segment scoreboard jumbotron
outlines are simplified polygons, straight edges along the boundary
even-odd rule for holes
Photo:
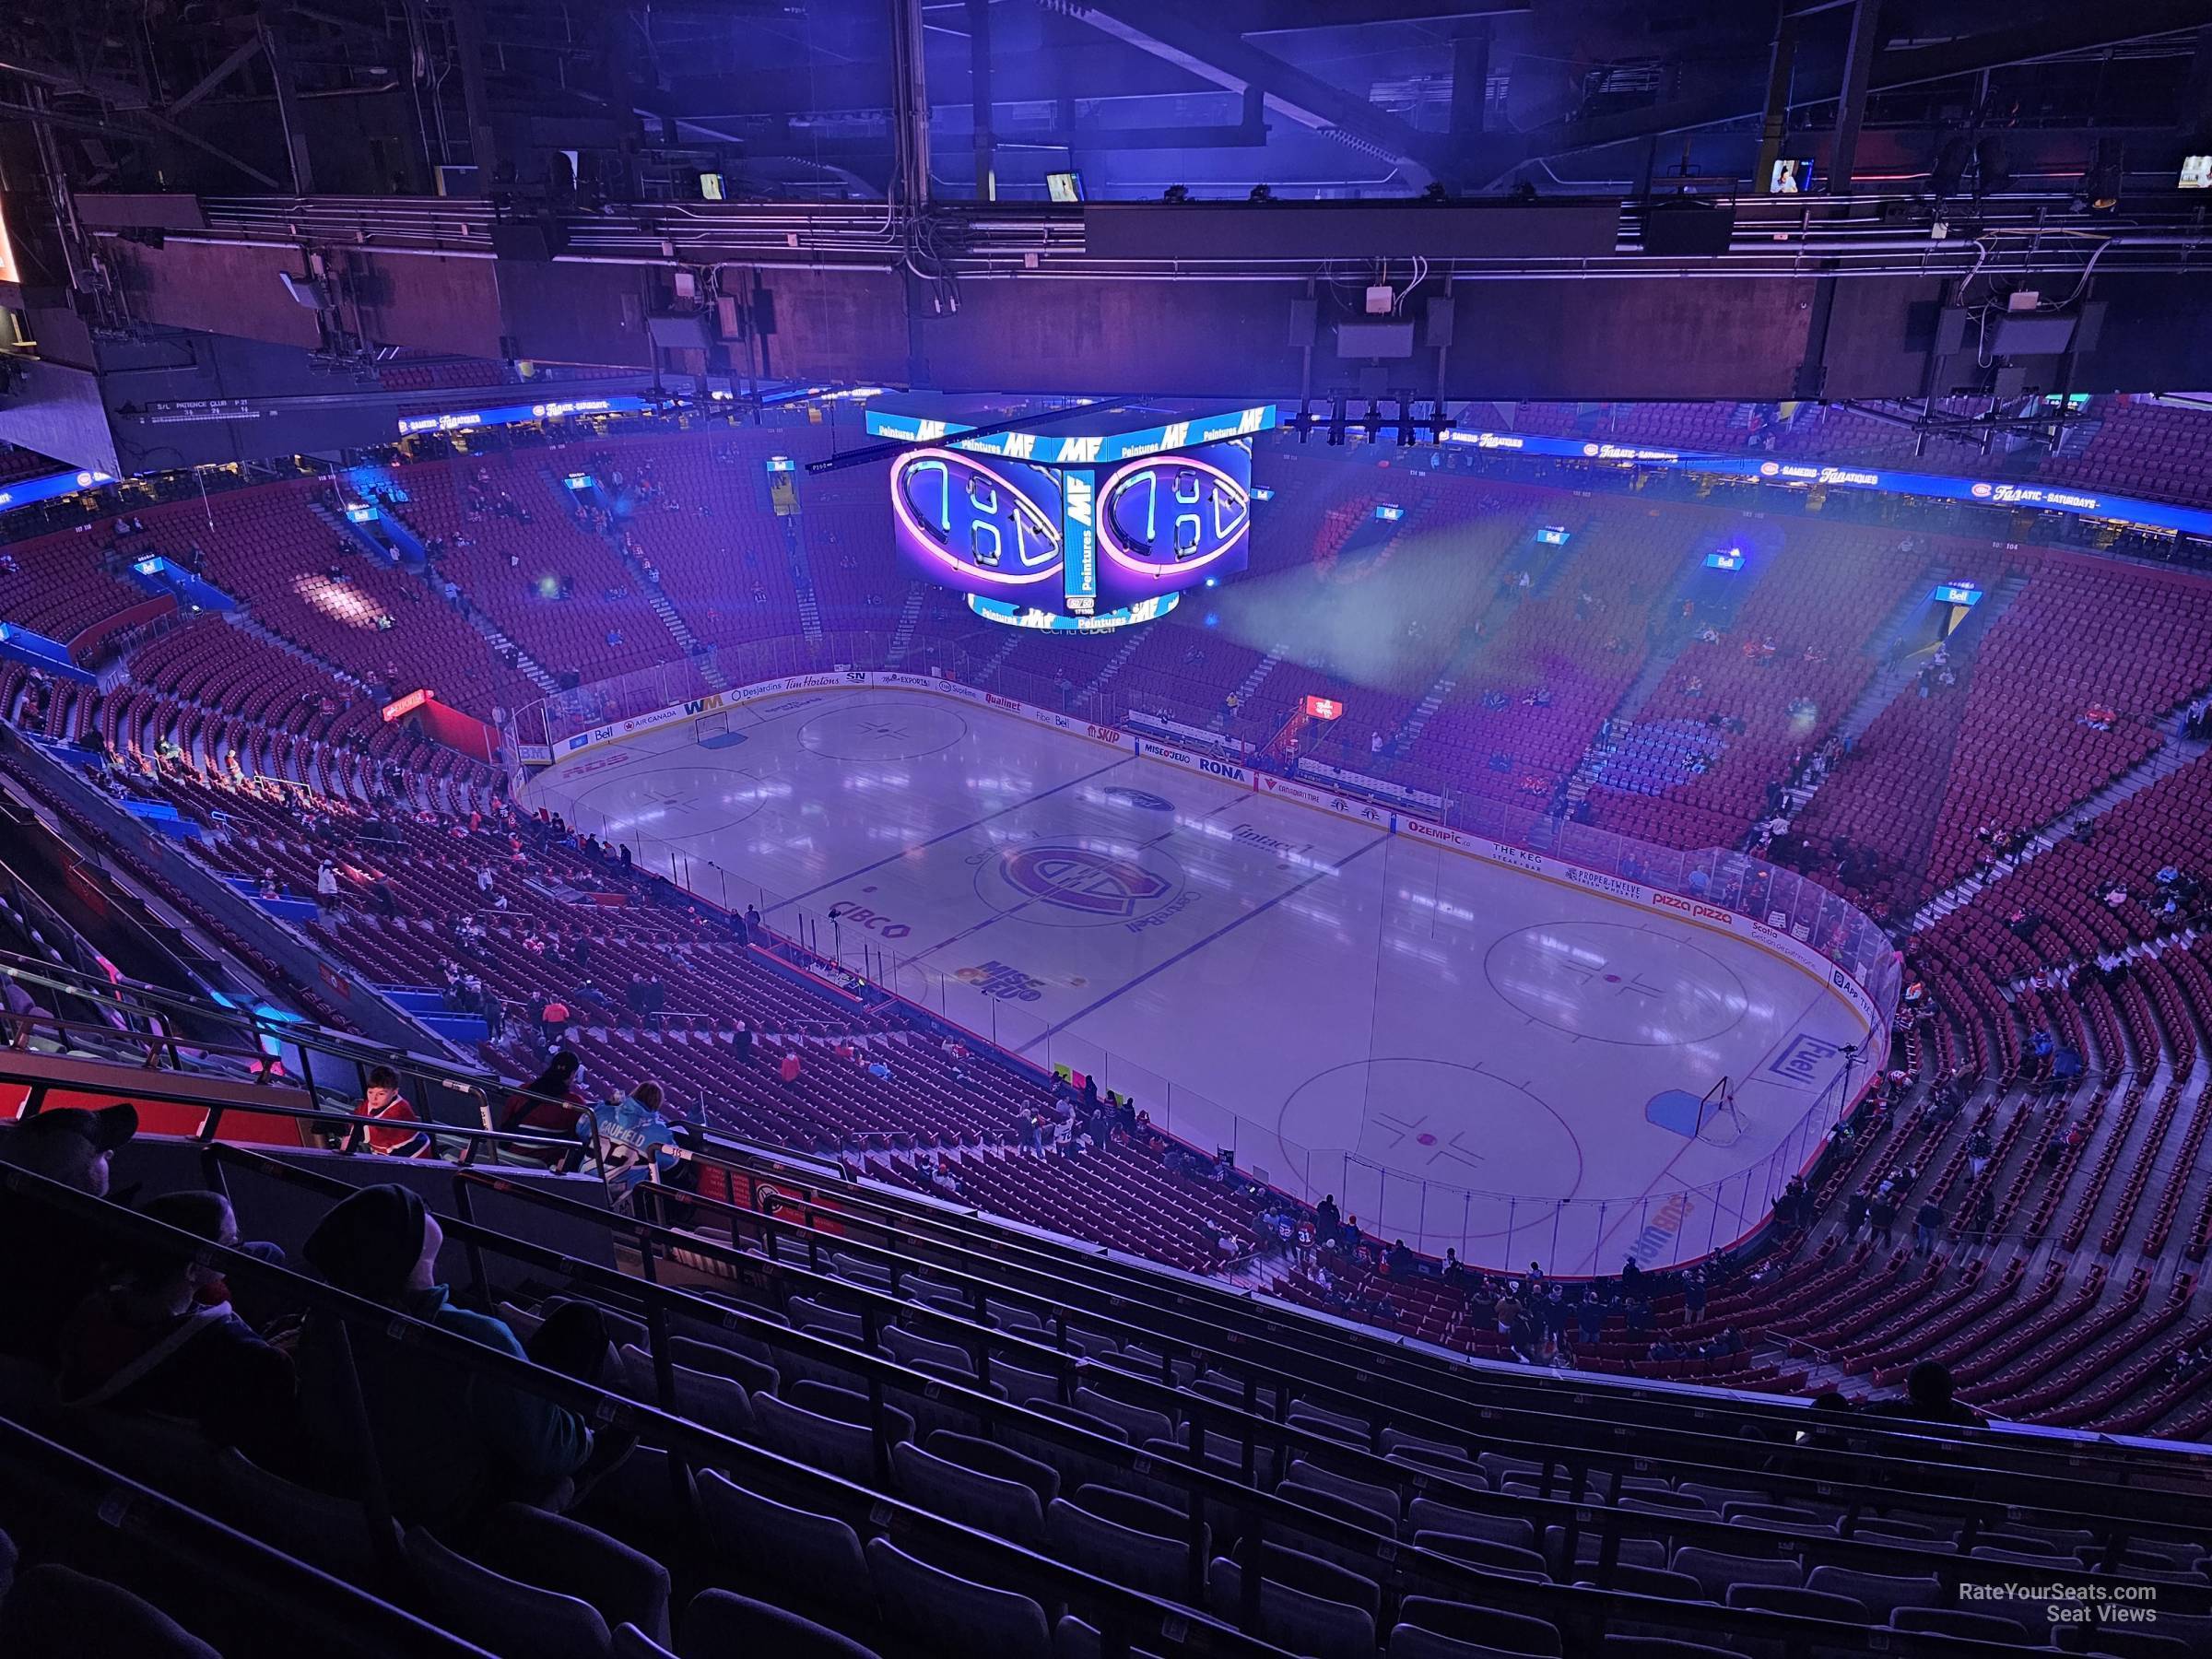
[[[896,546],[911,574],[962,594],[977,616],[1007,625],[1067,631],[1102,631],[1164,617],[1186,589],[1212,584],[1243,569],[1248,556],[1253,438],[1277,424],[1273,405],[1176,415],[1045,412],[1033,423],[980,431],[981,422],[877,406],[865,418],[869,434],[909,445],[889,469]]]

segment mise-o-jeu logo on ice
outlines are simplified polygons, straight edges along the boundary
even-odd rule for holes
[[[1032,1002],[1041,999],[1044,987],[1042,982],[1014,967],[994,959],[978,966],[966,967],[954,971],[956,979],[997,1000]]]

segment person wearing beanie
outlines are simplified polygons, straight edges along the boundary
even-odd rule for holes
[[[110,1245],[100,1230],[28,1196],[0,1191],[0,1300],[8,1312],[0,1322],[0,1353],[52,1365],[64,1323],[84,1298],[100,1288],[100,1267]],[[109,1195],[111,1157],[135,1135],[138,1116],[133,1104],[120,1103],[96,1111],[78,1108],[52,1108],[0,1127],[0,1162],[98,1199]]]
[[[594,1437],[582,1418],[532,1392],[463,1370],[413,1344],[394,1343],[356,1325],[348,1332],[353,1362],[394,1512],[406,1522],[463,1522],[505,1500],[564,1508],[594,1452]],[[310,1235],[302,1251],[307,1263],[334,1286],[519,1359],[532,1358],[505,1322],[455,1306],[436,1276],[442,1231],[418,1194],[404,1185],[367,1186],[336,1204]],[[299,1350],[302,1408],[311,1436],[346,1470],[359,1456],[356,1427],[344,1409],[343,1350],[329,1315],[317,1313],[305,1324]],[[597,1309],[572,1303],[595,1320]]]

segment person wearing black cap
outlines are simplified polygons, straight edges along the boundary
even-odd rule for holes
[[[95,1229],[49,1208],[33,1197],[0,1193],[0,1303],[8,1311],[0,1323],[0,1353],[53,1364],[62,1326],[75,1307],[98,1287],[108,1241]],[[52,1108],[0,1128],[0,1161],[99,1199],[109,1194],[111,1156],[135,1135],[138,1119],[134,1105],[120,1103],[101,1109]]]
[[[460,1521],[511,1499],[558,1509],[572,1500],[594,1453],[594,1436],[581,1417],[530,1392],[465,1371],[411,1344],[393,1343],[356,1326],[350,1334],[353,1361],[394,1512],[407,1521]],[[442,1231],[418,1194],[403,1185],[365,1186],[333,1207],[305,1241],[304,1259],[335,1287],[520,1359],[531,1358],[506,1323],[454,1306],[435,1275]],[[310,1433],[345,1465],[359,1454],[355,1425],[346,1413],[342,1355],[331,1320],[319,1314],[308,1320],[299,1350],[302,1409]],[[610,1465],[616,1447],[611,1441],[602,1447],[598,1465]]]

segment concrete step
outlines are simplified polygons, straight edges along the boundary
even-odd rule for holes
[[[2174,773],[2212,749],[2212,741],[2183,739],[2176,734],[2139,763],[2037,831],[2020,853],[2000,863],[1987,878],[1971,875],[1934,896],[1912,918],[1913,931],[1921,931],[2066,839],[2084,824],[2097,818],[2134,794]]]
[[[1109,683],[1142,644],[1146,636],[1142,629],[1129,629],[1131,636],[1107,662],[1093,680],[1080,689],[1077,699],[1086,703]]]
[[[887,659],[888,666],[897,667],[911,649],[927,594],[925,584],[912,582],[909,586],[899,621],[888,647]]]
[[[1288,649],[1288,644],[1278,643],[1274,645],[1237,688],[1240,701],[1248,700],[1282,661]]]
[[[987,686],[1005,661],[1020,642],[1022,636],[1020,630],[1007,629],[1009,637],[1003,641],[987,660],[980,665],[975,674],[975,684]]]
[[[368,683],[333,660],[288,640],[257,620],[244,607],[220,613],[227,623],[361,691],[368,691]]]

